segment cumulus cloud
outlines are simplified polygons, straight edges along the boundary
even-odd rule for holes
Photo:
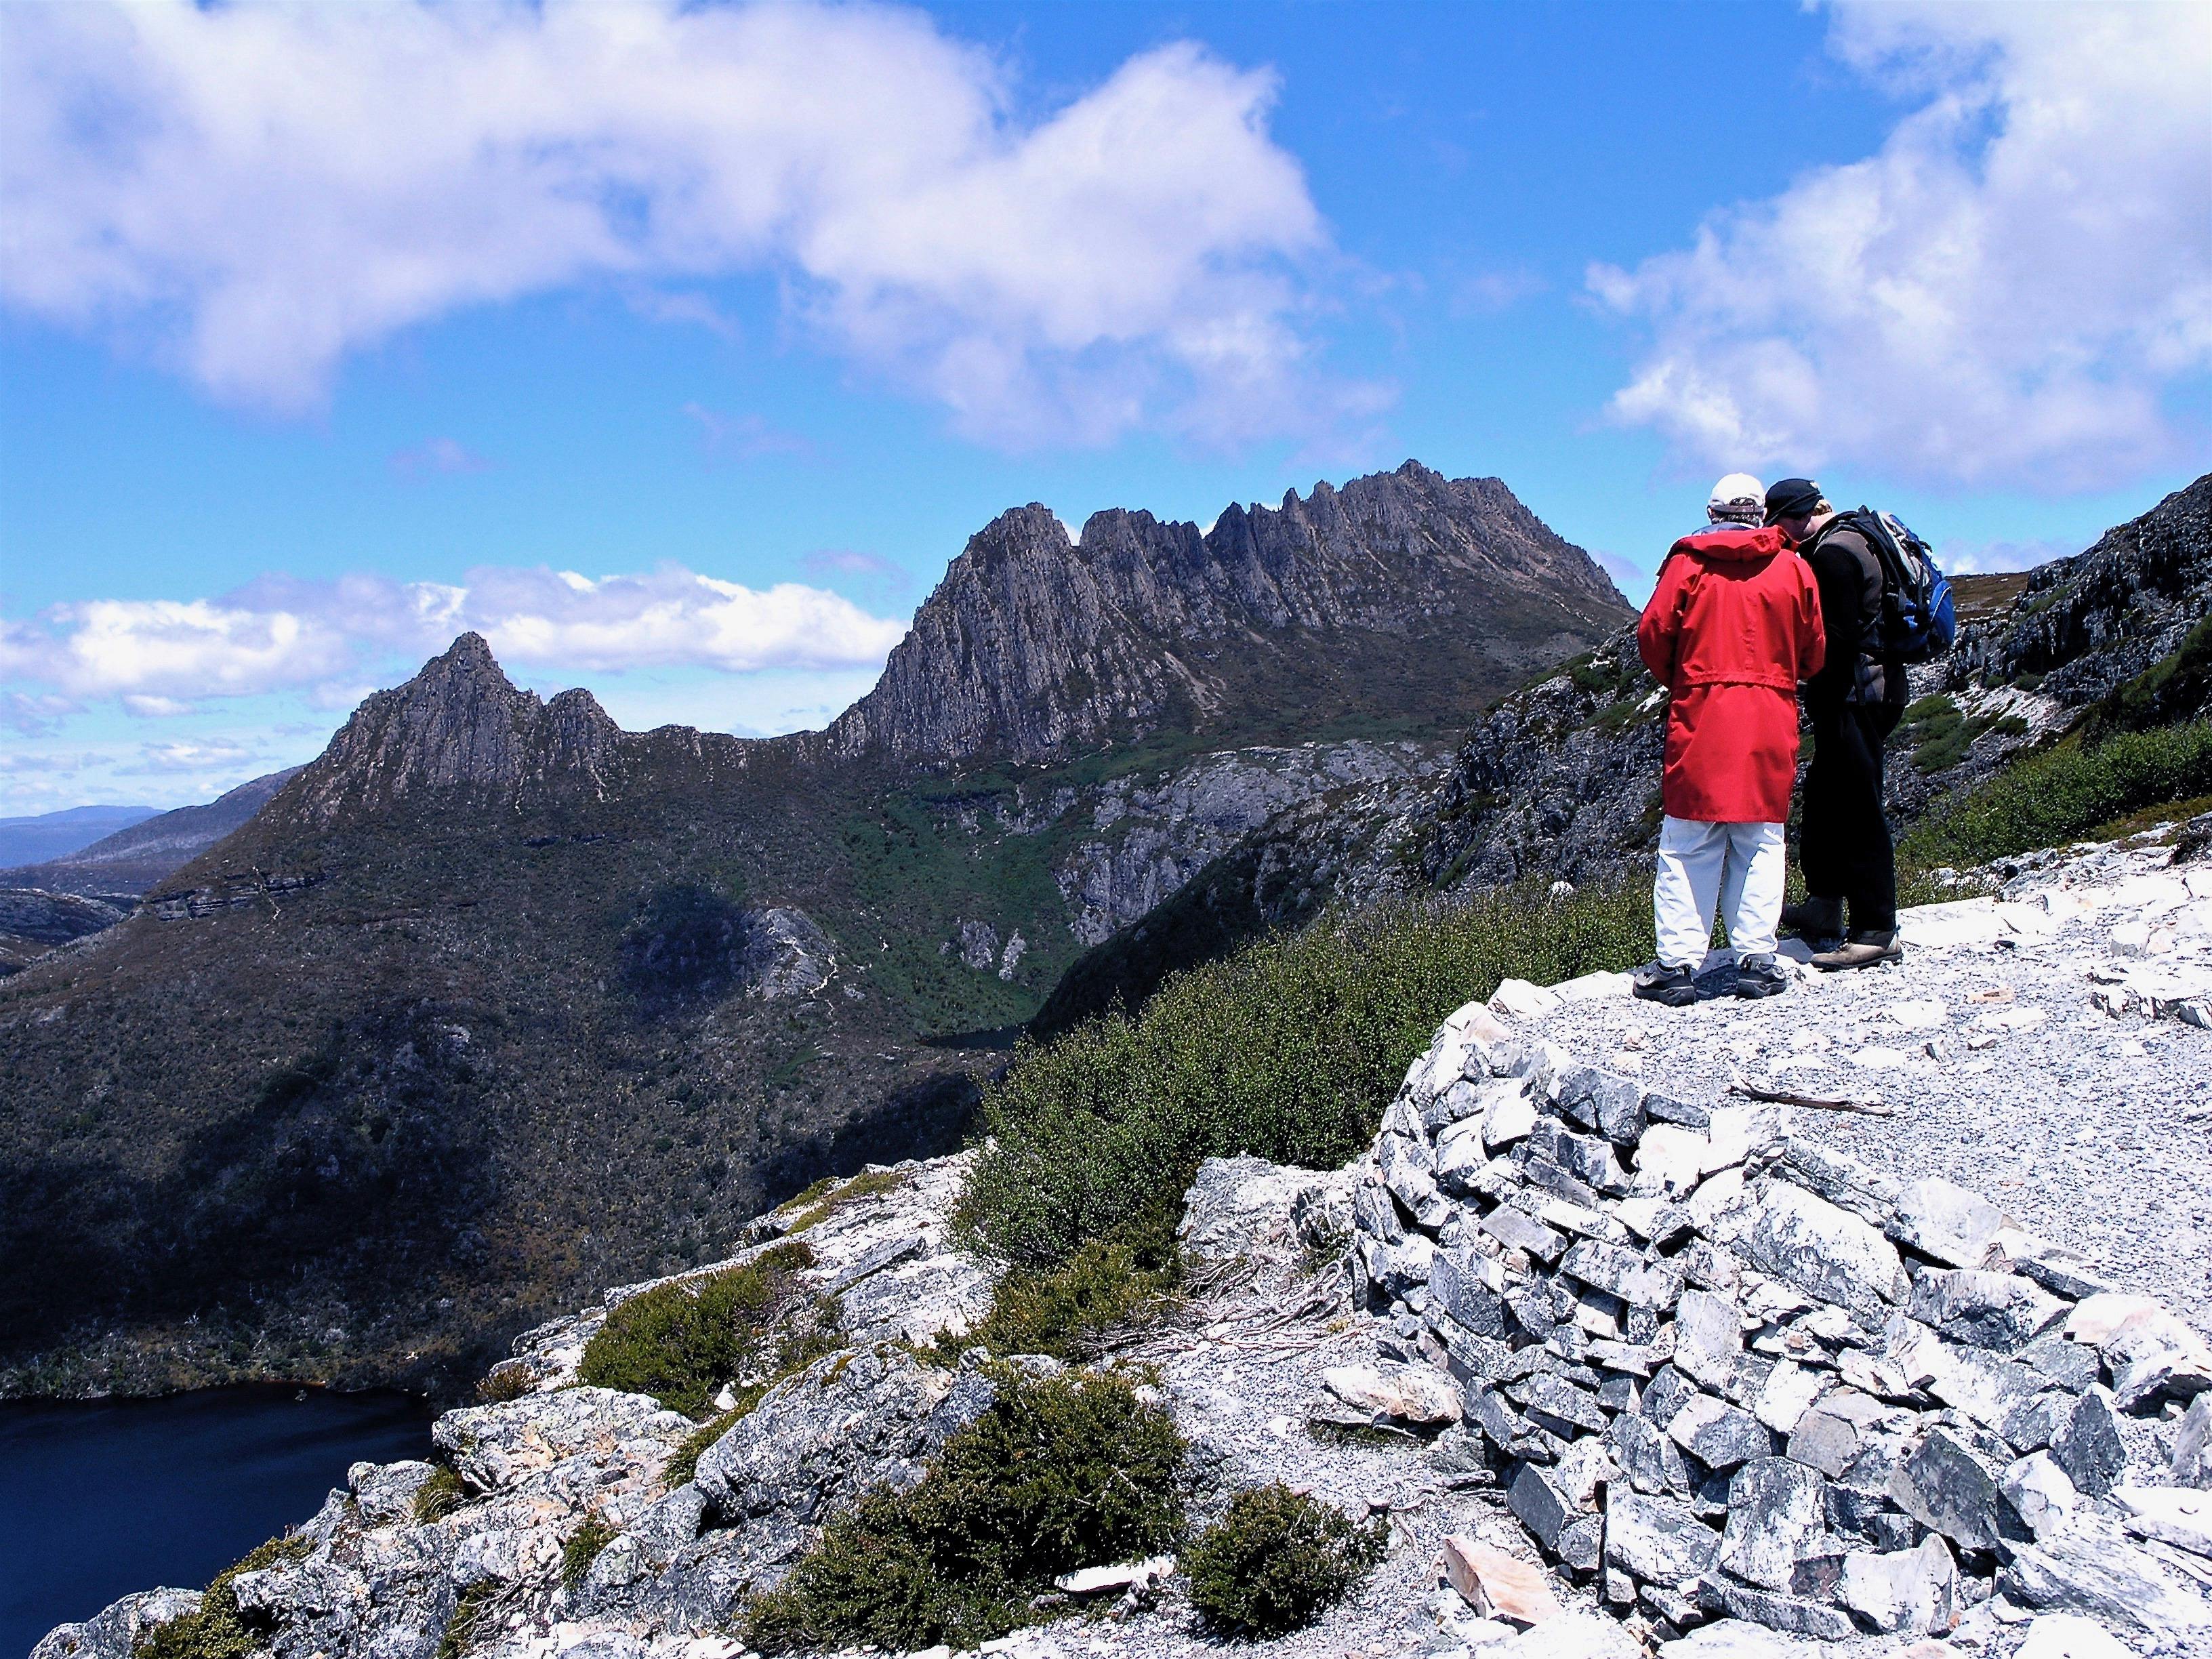
[[[1808,173],[1778,197],[1715,214],[1688,247],[1647,260],[1632,270],[1594,266],[1589,282],[1601,302],[1650,329],[1650,349],[1610,407],[1619,420],[1664,432],[1687,462],[1806,471],[1846,461],[1930,484],[2081,489],[2120,485],[2189,453],[2168,402],[2212,369],[2212,34],[2197,4],[1950,4],[1846,0],[1836,10],[1831,47],[1863,76],[1921,100],[1872,157]]]
[[[1180,42],[1136,55],[1073,101],[1034,118],[1019,112],[1002,66],[911,9],[775,0],[718,7],[653,0],[318,5],[18,0],[0,16],[0,201],[11,237],[0,295],[23,312],[145,341],[220,398],[295,411],[319,403],[344,356],[454,309],[582,283],[611,283],[642,310],[713,325],[720,314],[696,285],[736,276],[769,276],[817,337],[947,406],[969,432],[1018,445],[1047,435],[1103,439],[1146,420],[1221,438],[1273,430],[1369,393],[1318,382],[1304,329],[1312,263],[1328,245],[1298,164],[1267,135],[1275,80]]]
[[[401,582],[368,574],[313,582],[286,577],[263,578],[216,599],[186,601],[100,600],[52,606],[34,623],[8,623],[0,634],[0,680],[43,686],[65,698],[117,697],[135,715],[177,714],[209,698],[303,690],[313,707],[349,708],[373,684],[374,666],[395,658],[410,665],[469,629],[483,633],[503,661],[574,672],[688,665],[739,673],[759,671],[876,668],[905,629],[902,622],[872,616],[836,592],[789,581],[757,590],[670,565],[648,573],[593,577],[544,568],[478,567],[459,583]]]
[[[196,742],[185,741],[142,744],[137,760],[117,768],[124,773],[150,775],[184,774],[196,775],[230,770],[259,757],[259,751],[246,744],[221,738]]]

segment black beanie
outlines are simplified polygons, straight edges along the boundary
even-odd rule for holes
[[[1781,479],[1769,488],[1765,497],[1765,518],[1770,525],[1784,517],[1810,516],[1823,498],[1821,489],[1814,480],[1800,477]]]

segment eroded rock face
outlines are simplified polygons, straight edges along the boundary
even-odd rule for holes
[[[1093,515],[1073,542],[1055,514],[1038,503],[1006,513],[972,538],[890,657],[878,686],[828,729],[831,750],[928,761],[985,754],[1034,762],[1123,732],[1141,732],[1170,721],[1202,727],[1235,690],[1288,669],[1287,648],[1296,646],[1297,673],[1310,684],[1354,635],[1434,634],[1486,613],[1500,663],[1519,653],[1534,666],[1616,623],[1626,607],[1589,556],[1551,533],[1496,479],[1448,480],[1410,461],[1397,471],[1286,496],[1279,509],[1231,505],[1209,532],[1116,508]],[[1545,623],[1512,629],[1501,625],[1540,592],[1551,609]]]
[[[156,1627],[198,1609],[203,1598],[198,1590],[166,1588],[126,1595],[88,1620],[61,1625],[46,1634],[31,1650],[30,1659],[133,1659],[135,1646]]]

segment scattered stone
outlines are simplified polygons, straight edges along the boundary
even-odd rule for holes
[[[1698,1394],[1674,1413],[1666,1430],[1671,1440],[1711,1470],[1725,1472],[1753,1459],[1769,1457],[1772,1449],[1772,1434],[1753,1416],[1711,1395]]]
[[[2008,1224],[2002,1212],[1979,1195],[1940,1178],[1929,1176],[1913,1182],[1899,1195],[1895,1214],[1887,1230],[1890,1237],[1954,1268],[1981,1268],[2000,1230]]]
[[[2013,1659],[2136,1659],[2135,1651],[2090,1619],[2075,1613],[2049,1613],[2034,1617]]]
[[[1790,1431],[1786,1454],[1790,1458],[1832,1479],[1842,1476],[1859,1454],[1862,1442],[1857,1426],[1841,1415],[1818,1407],[1807,1411]]]
[[[1764,1425],[1780,1434],[1790,1435],[1828,1384],[1821,1374],[1786,1359],[1777,1364],[1756,1394],[1750,1408]]]
[[[1753,1263],[1819,1299],[1876,1318],[1909,1296],[1911,1285],[1893,1245],[1865,1222],[1803,1189],[1783,1182],[1768,1182],[1741,1244]]]
[[[2163,1304],[2152,1297],[2114,1292],[2094,1295],[2082,1300],[2067,1318],[2062,1332],[2069,1339],[2100,1350],[2110,1342],[2124,1323],[2141,1314],[2163,1312]]]
[[[1650,1419],[1626,1411],[1615,1418],[1607,1432],[1607,1441],[1613,1458],[1636,1492],[1648,1495],[1687,1491],[1690,1482],[1686,1466],[1676,1444]]]
[[[1642,1581],[1675,1587],[1706,1571],[1721,1546],[1721,1537],[1680,1504],[1614,1490],[1608,1493],[1606,1512],[1604,1559]]]
[[[1538,1624],[1508,1641],[1492,1644],[1480,1650],[1484,1659],[1642,1659],[1642,1648],[1616,1620],[1601,1613],[1577,1610],[1566,1611]]]
[[[1807,1659],[1802,1645],[1759,1625],[1729,1617],[1703,1626],[1686,1636],[1662,1644],[1658,1650],[1660,1659]]]
[[[1978,1460],[1951,1431],[1940,1428],[1929,1430],[1891,1474],[1887,1494],[1901,1508],[1922,1523],[1966,1549],[1994,1549],[1999,1541],[1996,1484]]]
[[[1792,1589],[1793,1570],[1826,1528],[1825,1482],[1816,1472],[1784,1458],[1766,1456],[1744,1462],[1729,1486],[1728,1519],[1718,1557],[1721,1565],[1739,1577],[1769,1589],[1785,1591]]]
[[[1952,1339],[2004,1353],[2012,1353],[2066,1317],[2068,1304],[2019,1275],[1967,1269],[1952,1271],[1932,1269],[1922,1273],[1913,1285],[1910,1305],[1912,1316]]]
[[[1499,1018],[1510,1020],[1529,1020],[1553,1012],[1562,1005],[1559,996],[1523,979],[1506,978],[1497,988],[1488,1001],[1488,1008]]]
[[[1322,1372],[1323,1384],[1336,1399],[1379,1425],[1387,1424],[1420,1428],[1442,1426],[1460,1420],[1460,1402],[1445,1378],[1432,1368],[1420,1365],[1395,1365],[1385,1368],[1343,1366],[1328,1368]]]
[[[1518,1210],[1509,1206],[1502,1206],[1480,1218],[1480,1228],[1509,1249],[1518,1249],[1533,1261],[1548,1267],[1558,1262],[1567,1244],[1560,1235],[1528,1218]]]
[[[2014,1404],[2005,1414],[1998,1427],[2000,1434],[2011,1447],[2026,1454],[2048,1447],[2070,1420],[2076,1408],[2076,1397],[2057,1389],[2050,1389]]]
[[[1568,1523],[1561,1531],[1557,1548],[1562,1565],[1573,1573],[1584,1576],[1595,1571],[1601,1560],[1603,1526],[1600,1517],[1590,1515]]]
[[[2076,1489],[2064,1471],[2046,1451],[2039,1451],[2008,1466],[2000,1481],[2000,1492],[2032,1533],[2039,1538],[2069,1517],[2077,1502]]]
[[[2096,1498],[2111,1491],[2124,1467],[2127,1455],[2112,1395],[2100,1387],[2079,1398],[2063,1425],[2052,1437],[2049,1443],[2051,1455],[2077,1490]]]
[[[1524,1626],[1537,1626],[1559,1616],[1562,1611],[1540,1565],[1515,1558],[1463,1534],[1449,1535],[1443,1545],[1443,1566],[1449,1583],[1475,1613],[1483,1617],[1510,1620]]]
[[[1844,1558],[1839,1589],[1841,1601],[1882,1633],[1915,1635],[1947,1632],[1957,1621],[1960,1609],[1959,1574],[1954,1559],[1941,1534],[1931,1534],[1916,1549],[1889,1553],[1855,1552]]]
[[[2101,1368],[2095,1351],[2057,1335],[2043,1337],[2021,1351],[2015,1358],[2043,1376],[2051,1384],[2065,1392],[2079,1395],[2098,1382]]]
[[[1672,1306],[1684,1294],[1682,1271],[1669,1261],[1646,1262],[1632,1251],[1587,1238],[1573,1246],[1560,1263],[1561,1272],[1634,1306],[1662,1310]]]

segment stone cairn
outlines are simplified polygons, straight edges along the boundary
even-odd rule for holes
[[[1518,1038],[1480,1004],[1450,1018],[1409,1073],[1359,1173],[1352,1208],[1354,1289],[1391,1319],[1401,1399],[1434,1399],[1440,1365],[1452,1384],[1427,1420],[1495,1465],[1510,1507],[1563,1571],[1661,1638],[1723,1614],[1821,1640],[1947,1632],[1969,1603],[2001,1589],[2015,1605],[2086,1611],[2166,1643],[2212,1642],[2202,1536],[2172,1548],[2172,1526],[2203,1534],[2212,1403],[2212,1354],[2198,1334],[2151,1298],[2118,1293],[2084,1261],[2025,1232],[1984,1198],[1937,1178],[1903,1185],[1793,1133],[1784,1109],[1680,1100],[1578,1060],[1551,1042]],[[2171,1420],[2149,1483],[2130,1484],[2154,1436],[2143,1416]],[[1474,1571],[1446,1553],[1455,1583]]]

